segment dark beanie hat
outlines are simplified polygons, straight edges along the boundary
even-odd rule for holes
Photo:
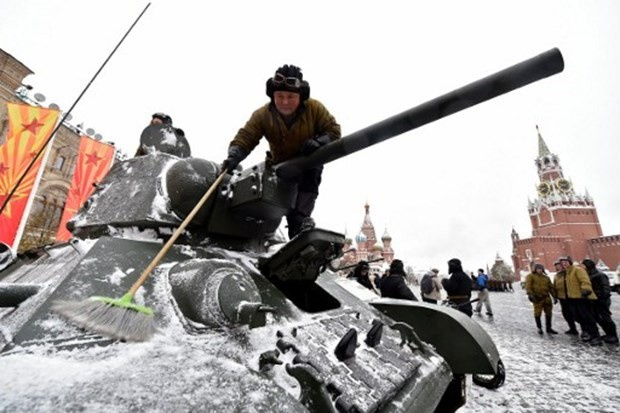
[[[595,269],[596,267],[596,265],[594,261],[590,259],[584,259],[582,262],[582,263],[586,268],[586,269],[590,271]]]
[[[391,262],[390,267],[390,272],[393,273],[404,273],[404,265],[402,261],[398,259],[395,259]]]
[[[536,270],[540,268],[541,269],[544,271],[545,270],[544,265],[540,264],[541,263],[536,263],[534,266],[534,270]]]
[[[448,261],[449,273],[451,274],[457,271],[462,271],[462,266],[461,261],[457,258],[453,258]]]

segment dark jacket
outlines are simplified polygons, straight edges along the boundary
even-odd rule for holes
[[[592,289],[595,294],[599,300],[607,300],[611,295],[611,290],[609,280],[607,276],[596,268],[595,269],[587,271],[592,285]]]
[[[471,304],[468,303],[471,299],[472,284],[471,279],[468,275],[460,269],[454,269],[449,279],[443,279],[442,284],[447,294],[450,301],[458,305],[458,310],[470,316],[474,313]]]
[[[230,145],[241,147],[249,153],[258,145],[261,138],[265,137],[269,143],[273,163],[285,161],[300,155],[302,146],[306,140],[325,135],[329,135],[333,141],[341,137],[341,130],[340,126],[322,103],[317,100],[311,98],[302,104],[289,127],[271,102],[266,104],[254,112],[243,128],[240,129]]]
[[[409,300],[418,301],[413,293],[405,283],[404,274],[400,274],[391,274],[382,278],[381,285],[381,293],[382,297],[405,299]]]
[[[465,299],[465,301],[469,301],[471,297],[472,285],[470,277],[462,271],[457,271],[450,276],[450,278],[442,280],[443,286],[447,293],[449,298]]]

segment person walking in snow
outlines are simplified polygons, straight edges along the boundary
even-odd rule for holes
[[[463,271],[461,261],[457,258],[453,258],[448,261],[448,273],[450,274],[450,278],[444,278],[442,281],[442,285],[446,292],[448,300],[457,307],[457,309],[470,317],[472,316],[472,307],[470,302],[471,298],[472,284],[471,278]]]
[[[477,314],[481,314],[482,305],[484,304],[486,310],[486,314],[491,317],[493,316],[490,300],[489,293],[488,282],[489,284],[489,278],[487,274],[485,274],[483,269],[478,269],[478,275],[476,281],[478,288],[478,301],[474,310]]]
[[[423,276],[420,285],[420,291],[423,301],[428,303],[437,304],[438,301],[441,300],[441,293],[442,287],[438,277],[439,270],[434,268]]]
[[[266,93],[271,101],[254,111],[247,123],[240,129],[229,145],[227,157],[220,166],[230,174],[238,165],[259,143],[264,136],[268,142],[270,149],[268,153],[266,163],[275,164],[300,156],[308,156],[322,146],[341,137],[341,130],[340,126],[322,103],[315,99],[310,98],[310,87],[308,82],[304,81],[301,69],[293,65],[284,65],[276,70],[274,75],[266,81]],[[293,209],[286,215],[288,226],[288,234],[291,239],[305,228],[314,228],[314,222],[311,217],[319,191],[323,167],[319,166],[304,171],[292,181],[297,187],[297,195]]]
[[[565,334],[574,335],[578,335],[579,333],[576,327],[575,317],[573,308],[568,301],[566,281],[566,273],[562,266],[561,262],[557,259],[554,263],[556,273],[553,280],[556,300],[560,303],[562,315],[569,327]]]
[[[592,304],[596,321],[606,333],[602,340],[610,344],[619,344],[616,326],[611,316],[610,305],[611,307],[611,290],[608,277],[596,268],[594,261],[590,259],[584,259],[582,263],[586,269],[591,281],[593,291],[597,298]]]
[[[533,303],[534,312],[534,316],[537,328],[538,334],[543,335],[541,319],[542,312],[544,311],[546,324],[546,332],[551,335],[557,334],[557,331],[553,330],[552,325],[552,296],[555,300],[555,292],[550,278],[548,277],[542,264],[538,263],[534,265],[534,271],[527,275],[526,280],[525,287],[528,298]]]

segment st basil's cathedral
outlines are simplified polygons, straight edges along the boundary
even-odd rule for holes
[[[388,233],[386,228],[381,238],[381,242],[378,242],[374,226],[370,217],[370,207],[367,202],[364,207],[365,213],[360,232],[356,235],[354,240],[347,236],[343,249],[344,254],[340,262],[340,267],[346,267],[351,266],[362,260],[371,262],[371,268],[376,269],[387,268],[394,258],[394,252],[391,245],[392,239]]]

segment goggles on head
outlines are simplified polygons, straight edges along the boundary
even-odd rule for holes
[[[281,74],[277,72],[276,72],[272,80],[273,80],[273,84],[276,86],[284,85],[288,87],[298,89],[301,87],[302,81],[299,79],[295,77],[286,77]]]

